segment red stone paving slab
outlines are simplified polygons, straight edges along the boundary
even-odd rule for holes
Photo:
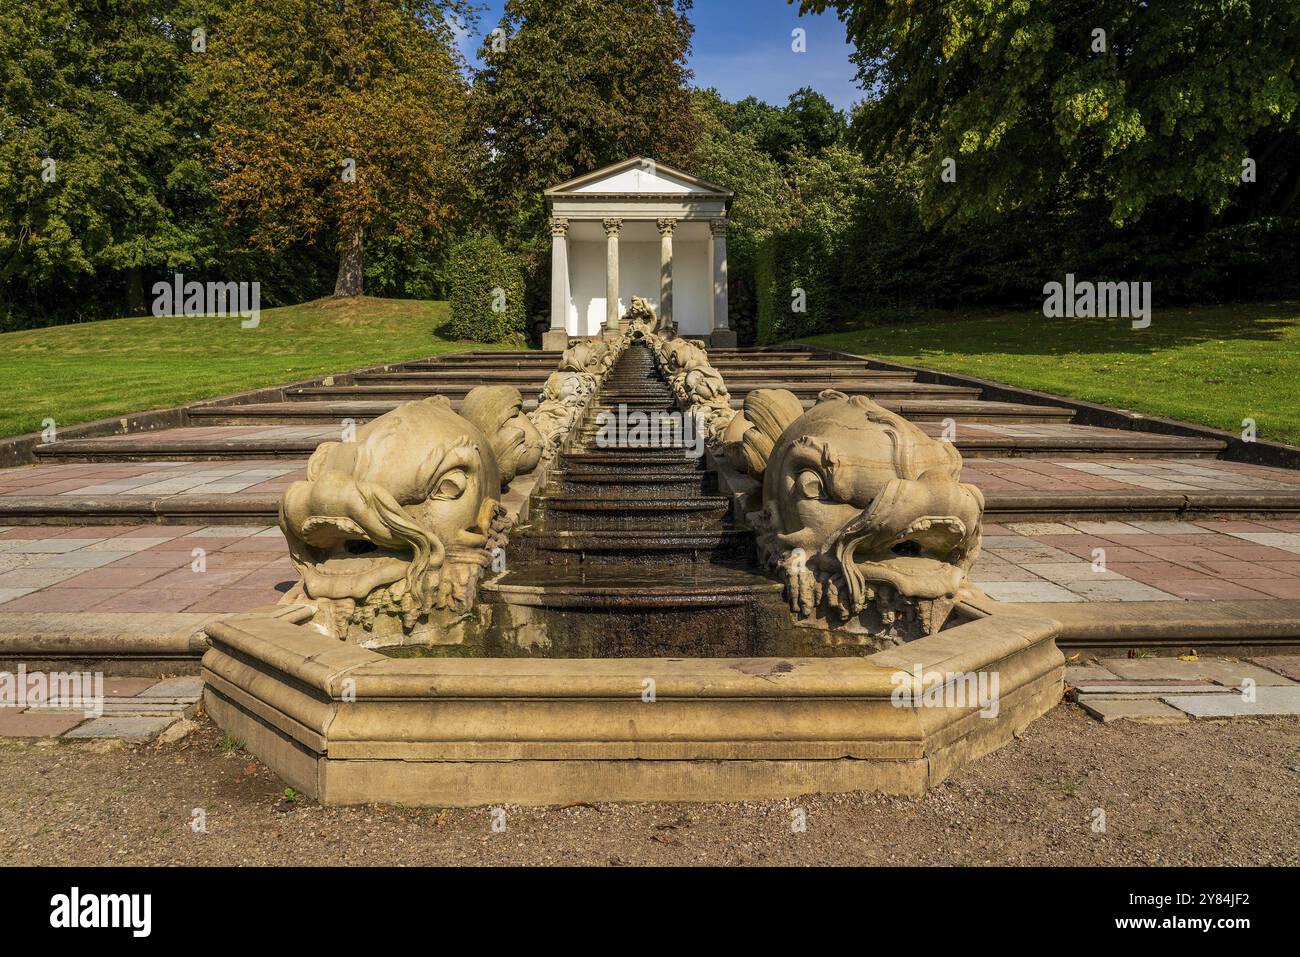
[[[277,604],[283,593],[273,588],[231,588],[216,592],[189,605],[185,610],[195,612],[214,613],[244,610],[264,605]]]
[[[1185,600],[1300,598],[1300,556],[1284,549],[1258,545],[1238,537],[1233,533],[1287,532],[1291,530],[1265,526],[1263,522],[1196,522],[1201,532],[1185,533],[1186,522],[1143,522],[1143,528],[1169,528],[1168,534],[1131,528],[1106,527],[1106,534],[1057,532],[1057,527],[1073,527],[1072,523],[1008,523],[995,534],[986,534],[986,543],[992,547],[971,574],[976,584],[987,583],[998,592],[997,582],[1053,582],[1087,600],[1105,600],[1110,588],[1093,588],[1098,580],[1082,574],[1077,582],[1058,578],[1062,569],[1044,569],[1041,577],[1033,570],[1036,548],[1050,548],[1076,557],[1082,568],[1093,560],[1095,548],[1104,549],[1107,572]],[[1054,526],[1050,533],[1037,535],[1026,533],[1047,524]],[[1018,549],[1004,547],[1018,542],[1024,546]],[[1080,523],[1088,529],[1099,523]]]
[[[96,605],[93,611],[118,613],[137,612],[162,612],[187,610],[192,604],[209,596],[213,589],[172,589],[164,596],[153,590],[145,587],[124,591],[115,598],[111,598]],[[226,608],[222,611],[241,611],[245,608]],[[0,613],[10,606],[0,603]]]
[[[1249,587],[1270,596],[1277,598],[1300,598],[1300,578],[1288,578],[1284,579],[1254,579],[1249,582]]]
[[[129,588],[138,586],[157,578],[166,572],[164,568],[141,566],[124,567],[114,564],[93,569],[59,583],[59,587],[94,588]]]
[[[1251,662],[1281,675],[1294,681],[1300,681],[1300,656],[1292,655],[1275,655],[1258,657],[1247,659]]]
[[[82,723],[86,718],[84,714],[49,711],[31,711],[23,712],[16,708],[0,708],[0,737],[54,737],[60,735]]]
[[[0,604],[0,612],[83,612],[123,593],[126,589],[92,588],[60,588],[52,586]],[[173,610],[166,608],[156,608],[160,611]]]
[[[1022,490],[1045,491],[1072,490],[1133,490],[1145,488],[1153,479],[1205,490],[1240,488],[1267,488],[1300,487],[1300,470],[1279,469],[1211,459],[1097,459],[988,458],[966,460],[962,479],[989,491]],[[1107,466],[1105,473],[1090,472],[1078,467],[1099,464]]]
[[[194,526],[170,529],[182,533],[98,567],[89,568],[30,593],[0,603],[0,612],[46,611],[161,612],[195,611],[232,612],[276,602],[297,578],[281,534],[260,535],[263,525],[238,529],[234,535],[200,534],[208,529],[219,534],[228,528]],[[70,529],[37,526],[25,528],[25,536],[37,540],[89,536],[91,532],[138,538],[161,533],[167,526]],[[203,549],[204,571],[194,571],[193,550]],[[51,557],[43,553],[32,553],[32,563]],[[107,538],[92,547],[100,553]]]
[[[1189,600],[1211,600],[1252,599],[1275,597],[1232,581],[1206,579],[1208,580],[1174,580],[1161,582],[1158,587],[1162,590]]]
[[[0,495],[23,496],[54,495],[80,492],[98,495],[125,494],[182,494],[192,491],[204,494],[232,494],[240,492],[272,492],[281,490],[291,482],[305,477],[305,460],[222,460],[217,461],[122,463],[118,464],[90,463],[25,466],[0,471]],[[168,435],[194,430],[170,430]],[[177,487],[170,489],[157,487],[169,483]],[[209,435],[219,430],[205,429],[202,434]],[[283,474],[268,475],[271,470]]]
[[[1245,543],[1239,545],[1231,545],[1215,544],[1211,550],[1218,554],[1231,559],[1255,563],[1262,562],[1285,562],[1289,560],[1295,560],[1298,556],[1294,553],[1268,546]]]
[[[1222,533],[1233,532],[1268,532],[1277,530],[1262,522],[1234,520],[1218,520],[1208,519],[1206,520],[1199,520],[1192,523],[1208,530]]]
[[[1167,562],[1142,562],[1112,561],[1107,563],[1108,570],[1143,583],[1164,587],[1164,584],[1174,581],[1207,581],[1214,580],[1211,576],[1187,567]]]

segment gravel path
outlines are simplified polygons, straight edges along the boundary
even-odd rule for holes
[[[61,742],[0,741],[0,864],[138,864],[261,865],[290,864],[831,864],[835,865],[942,864],[1297,865],[1300,861],[1300,720],[1276,719],[1168,726],[1100,725],[1064,704],[1031,727],[1025,737],[976,763],[924,797],[914,799],[855,794],[727,805],[608,805],[561,808],[505,808],[505,831],[494,831],[491,809],[322,808],[304,799],[285,801],[283,784],[248,753],[223,753],[216,728],[207,721],[187,740],[161,748]],[[206,814],[206,834],[190,827],[196,807]],[[1105,832],[1094,832],[1095,808],[1105,810]],[[807,830],[791,828],[801,809]]]

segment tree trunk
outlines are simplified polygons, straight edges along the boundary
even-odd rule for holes
[[[130,315],[143,315],[145,311],[144,293],[141,269],[137,267],[131,267],[128,271],[128,286],[127,290],[128,300],[128,311]]]
[[[340,258],[334,297],[347,297],[362,296],[364,289],[364,278],[363,231],[359,227],[345,236],[340,249]]]

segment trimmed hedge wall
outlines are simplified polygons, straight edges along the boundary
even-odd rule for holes
[[[838,275],[839,255],[832,237],[817,231],[799,230],[772,235],[759,245],[755,259],[756,311],[756,337],[758,344],[765,345],[811,334],[831,328],[846,312]]]
[[[523,272],[517,259],[506,251],[496,239],[489,235],[470,235],[459,242],[452,250],[447,266],[447,279],[451,318],[444,332],[451,338],[487,342],[522,341],[526,332],[525,285]]]

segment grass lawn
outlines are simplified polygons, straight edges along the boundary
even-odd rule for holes
[[[945,371],[957,372],[1149,414],[1165,416],[1240,432],[1243,419],[1254,418],[1259,437],[1300,445],[1300,301],[1153,309],[1149,328],[1135,330],[1127,319],[1047,319],[1038,311],[953,313],[928,313],[915,320],[813,337],[801,341]]]
[[[0,375],[5,379],[5,401],[0,408],[0,437],[39,430],[43,419],[53,418],[58,427],[366,366],[448,352],[500,347],[442,339],[435,331],[449,318],[446,302],[362,298],[345,300],[325,300],[262,311],[257,328],[242,329],[238,318],[174,318],[134,317],[0,334]]]

